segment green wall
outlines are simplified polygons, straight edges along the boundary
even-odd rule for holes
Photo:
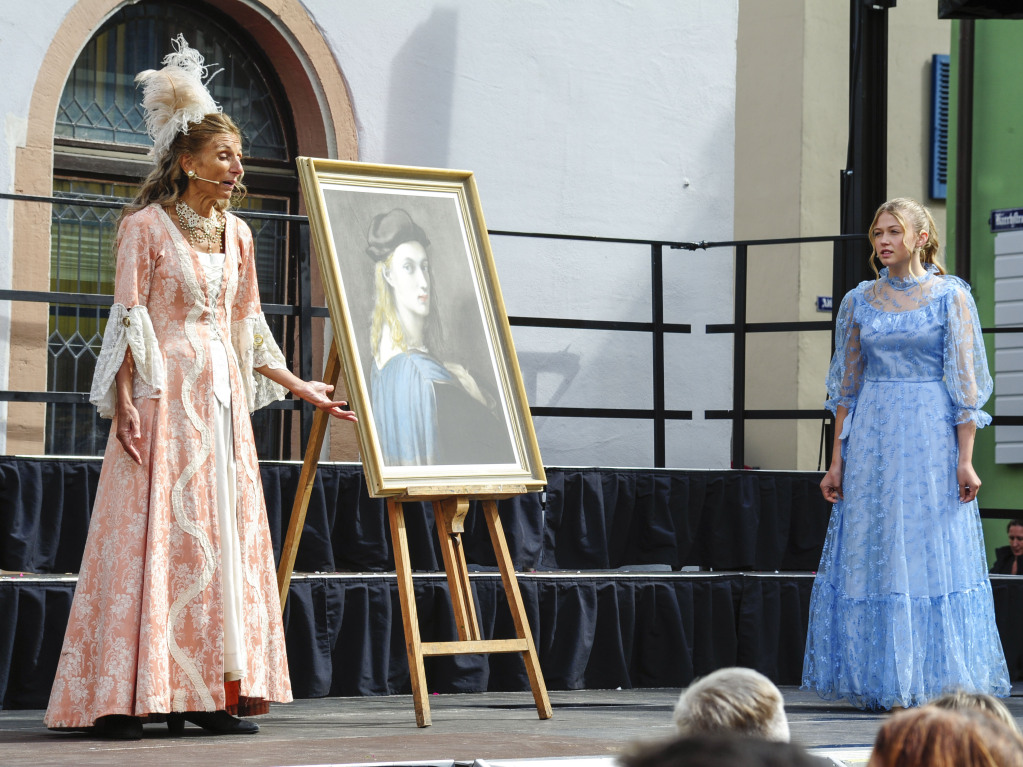
[[[1023,20],[977,20],[975,24],[975,67],[974,90],[971,266],[970,277],[982,324],[989,327],[994,323],[993,270],[994,236],[990,231],[988,219],[993,209],[1023,207]],[[1023,465],[999,465],[994,463],[994,427],[988,427],[978,432],[973,464],[984,483],[978,500],[982,509],[1023,509]],[[952,81],[950,98],[948,211],[947,260],[951,270],[955,262],[954,243],[955,201],[958,47],[959,21],[952,24]],[[1007,544],[1004,521],[983,520],[990,561],[994,547]],[[985,337],[989,361],[993,371],[994,336]],[[985,409],[993,413],[993,400]]]

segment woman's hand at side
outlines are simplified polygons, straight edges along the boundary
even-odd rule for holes
[[[967,503],[976,499],[981,483],[980,479],[973,467],[972,459],[976,430],[976,425],[972,420],[957,425],[957,437],[959,454],[956,472],[959,494],[959,498],[962,503]]]
[[[116,437],[127,455],[138,465],[142,466],[142,459],[139,450],[139,445],[141,441],[141,425],[139,413],[133,402],[132,394],[133,390],[134,365],[131,350],[127,349],[125,357],[115,377],[115,383],[117,394],[116,417]]]
[[[824,476],[820,485],[824,497],[828,502],[833,504],[843,499],[842,483],[843,467],[841,436],[844,429],[845,422],[849,415],[848,407],[839,404],[836,409],[836,417],[834,427],[833,456],[830,468]]]
[[[833,461],[829,469],[822,479],[820,485],[824,498],[830,503],[836,503],[843,499],[842,486],[842,465],[840,461]]]
[[[130,400],[126,402],[118,401],[116,417],[117,421],[116,436],[125,452],[136,464],[142,466],[142,459],[137,445],[141,442],[140,418],[138,411]]]
[[[976,499],[981,484],[981,480],[973,467],[972,462],[961,462],[957,466],[957,479],[959,494],[959,498],[962,503],[967,503]]]

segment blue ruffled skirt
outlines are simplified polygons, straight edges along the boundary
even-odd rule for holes
[[[951,402],[942,381],[866,381],[847,423],[842,446],[844,499],[834,506],[811,599],[802,688],[815,690],[825,699],[847,699],[858,707],[871,709],[918,705],[956,687],[1006,697],[1011,689],[995,619],[977,503],[959,503],[956,473],[958,446]]]

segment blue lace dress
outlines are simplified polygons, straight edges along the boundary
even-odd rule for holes
[[[957,425],[971,421],[983,428],[992,418],[980,409],[992,391],[977,312],[967,284],[958,278],[928,272],[922,279],[890,279],[884,269],[878,281],[864,282],[845,296],[838,312],[835,353],[828,375],[828,409],[849,408],[841,437],[844,499],[834,505],[812,594],[803,675],[803,688],[815,690],[825,699],[847,699],[858,707],[874,709],[918,705],[954,687],[1006,696],[1011,686],[995,621],[977,502],[960,503],[956,473],[958,454]]]

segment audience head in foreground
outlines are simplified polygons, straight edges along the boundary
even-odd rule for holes
[[[1023,767],[1023,740],[1015,729],[1011,729],[993,715],[977,710],[950,710],[929,705],[896,713],[882,725],[877,735],[868,767]]]
[[[991,715],[1005,724],[1014,731],[1019,732],[1019,728],[1005,704],[1000,700],[992,695],[984,693],[957,690],[945,694],[933,700],[928,704],[944,709],[958,711],[976,711]]]
[[[780,691],[768,678],[758,672],[747,668],[735,667],[720,669],[696,681],[683,692],[675,708],[674,719],[680,735],[715,734],[726,735],[730,733],[759,737],[774,741],[787,742],[791,737]]]
[[[623,756],[620,760],[622,767],[820,767],[822,762],[793,743],[769,741],[756,737],[747,737],[724,733],[682,737],[666,742],[643,746]]]

